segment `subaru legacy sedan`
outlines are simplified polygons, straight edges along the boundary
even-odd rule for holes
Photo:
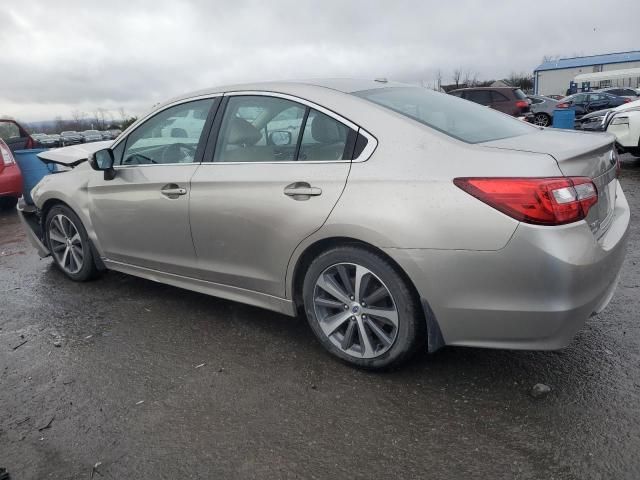
[[[321,344],[335,356],[356,366],[374,369],[400,363],[421,348],[435,351],[446,345],[522,349],[558,349],[567,344],[590,316],[604,310],[614,292],[625,254],[630,211],[618,180],[618,161],[612,135],[543,129],[453,96],[386,81],[328,80],[324,81],[238,85],[195,92],[165,103],[128,128],[116,141],[87,144],[40,153],[42,160],[65,165],[64,171],[45,177],[32,191],[34,206],[21,202],[18,208],[31,240],[43,257],[49,255],[70,280],[86,281],[109,269],[291,315],[304,315]],[[200,119],[177,128],[176,118]]]

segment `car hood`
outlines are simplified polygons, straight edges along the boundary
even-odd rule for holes
[[[113,141],[102,141],[92,143],[82,144],[49,150],[38,154],[38,157],[45,163],[52,163],[70,167],[74,167],[87,160],[89,155],[112,145]]]
[[[603,117],[609,112],[613,110],[617,110],[618,106],[616,109],[613,109],[612,108],[600,110],[587,114],[581,117],[581,121],[587,120],[594,117]]]

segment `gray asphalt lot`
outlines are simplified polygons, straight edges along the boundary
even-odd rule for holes
[[[93,282],[78,285],[65,279],[48,258],[41,261],[24,236],[15,213],[0,213],[0,464],[16,479],[300,478],[454,478],[640,479],[640,265],[640,228],[637,214],[640,203],[640,159],[624,156],[622,184],[632,208],[632,235],[620,285],[608,310],[589,320],[569,347],[557,352],[518,352],[448,347],[434,355],[423,354],[399,370],[381,373],[361,372],[336,361],[322,350],[304,321],[112,272]],[[553,388],[545,398],[534,399],[527,392],[539,381]]]

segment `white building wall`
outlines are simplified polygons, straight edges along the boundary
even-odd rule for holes
[[[577,68],[573,68],[543,71],[537,72],[537,93],[543,95],[565,95],[570,83],[578,74],[585,73],[594,73],[594,65],[590,65]],[[640,62],[633,62],[615,63],[602,65],[602,71],[608,71],[640,67]],[[629,85],[629,80],[624,80],[624,86],[629,86],[636,88],[640,87],[640,79],[631,79],[631,84]],[[617,81],[613,80],[611,85],[622,85],[623,80]]]

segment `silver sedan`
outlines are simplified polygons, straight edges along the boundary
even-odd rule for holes
[[[552,98],[539,95],[528,95],[528,97],[531,101],[531,110],[534,115],[532,123],[539,126],[546,127],[552,125],[553,114],[559,101]]]
[[[558,349],[567,344],[589,316],[603,310],[613,295],[625,253],[630,210],[617,178],[618,164],[612,135],[541,129],[465,100],[417,87],[380,81],[329,80],[312,82],[253,84],[210,89],[171,100],[137,121],[114,142],[93,143],[40,153],[42,160],[64,165],[66,171],[45,177],[31,192],[35,205],[19,204],[20,215],[34,245],[72,280],[86,281],[109,269],[291,315],[304,315],[321,344],[336,357],[363,368],[382,368],[405,360],[422,347],[434,352],[445,345],[524,349]]]

